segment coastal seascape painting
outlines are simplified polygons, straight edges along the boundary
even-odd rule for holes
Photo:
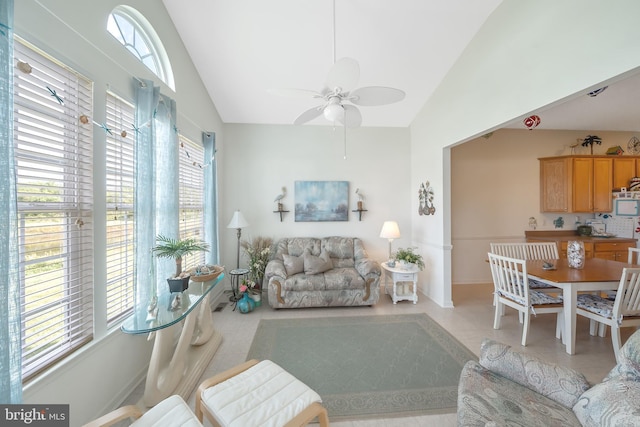
[[[327,221],[348,221],[348,199],[349,181],[295,181],[295,222],[302,222]]]

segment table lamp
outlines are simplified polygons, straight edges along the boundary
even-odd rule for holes
[[[389,260],[392,256],[392,242],[393,240],[401,237],[398,225],[396,221],[385,221],[382,228],[380,233],[380,237],[388,239],[389,243]]]
[[[241,210],[236,210],[230,222],[226,228],[234,229],[233,228],[237,229],[237,268],[239,268],[240,248],[241,229],[250,226],[246,220],[240,211]]]

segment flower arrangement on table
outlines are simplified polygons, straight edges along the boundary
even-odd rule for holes
[[[403,261],[410,264],[414,264],[421,270],[423,270],[425,266],[423,259],[421,255],[414,252],[414,248],[408,248],[404,249],[400,247],[397,251],[392,254],[392,258],[398,261]]]
[[[257,289],[260,289],[267,264],[271,258],[273,241],[271,238],[261,237],[257,237],[250,240],[245,240],[241,242],[241,246],[249,260],[248,266],[249,272],[249,280],[254,283]]]
[[[250,280],[243,279],[241,284],[238,289],[241,296],[245,293],[249,292],[249,295],[253,294],[257,292],[256,285],[256,283]]]

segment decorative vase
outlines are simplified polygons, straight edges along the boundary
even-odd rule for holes
[[[581,269],[584,267],[585,259],[585,252],[584,245],[582,241],[569,241],[567,245],[567,253],[568,265],[570,268]]]
[[[245,292],[242,297],[237,303],[237,307],[240,312],[244,314],[253,311],[255,307],[255,303],[253,299],[251,298],[247,292]]]
[[[251,299],[254,301],[255,305],[255,307],[257,307],[261,306],[261,294],[260,292],[251,295]]]

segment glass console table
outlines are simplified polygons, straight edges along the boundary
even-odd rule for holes
[[[156,307],[151,312],[146,304],[134,307],[134,313],[123,322],[120,330],[129,334],[150,334],[149,339],[155,339],[147,375],[143,400],[143,405],[151,407],[172,394],[178,394],[187,399],[221,343],[222,335],[213,328],[212,311],[209,302],[210,291],[225,277],[223,272],[215,278],[206,282],[190,282],[188,289],[181,293],[170,293],[167,285],[160,288]],[[179,332],[179,337],[176,342],[175,336]]]

